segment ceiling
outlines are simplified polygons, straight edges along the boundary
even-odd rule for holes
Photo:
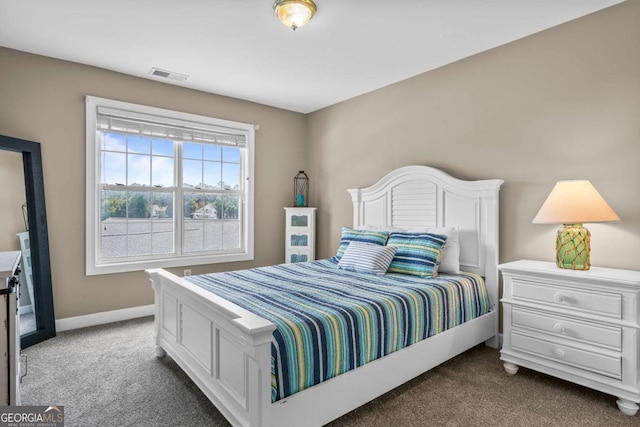
[[[319,10],[308,25],[294,32],[281,24],[272,9],[273,0],[0,0],[0,46],[103,68],[128,74],[304,113],[308,113],[580,17],[624,1],[616,0],[315,0]],[[182,83],[149,75],[152,67],[188,75],[188,79]]]

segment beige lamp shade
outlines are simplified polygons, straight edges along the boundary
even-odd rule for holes
[[[621,220],[618,216],[591,183],[587,180],[570,180],[566,181],[558,181],[534,218],[533,223],[550,224],[578,224],[596,222],[616,221]]]

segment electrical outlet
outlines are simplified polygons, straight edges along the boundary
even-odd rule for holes
[[[191,274],[191,269],[185,269],[183,275],[184,277],[192,275]]]

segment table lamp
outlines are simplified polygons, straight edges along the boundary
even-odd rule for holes
[[[558,267],[577,270],[588,270],[590,266],[590,233],[582,224],[588,222],[599,222],[616,221],[621,220],[591,183],[587,180],[570,180],[566,181],[558,181],[545,201],[534,219],[532,223],[547,224],[564,224],[558,231],[556,243],[556,263]]]

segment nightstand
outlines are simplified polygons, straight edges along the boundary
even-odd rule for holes
[[[285,262],[288,263],[313,261],[315,258],[315,214],[316,208],[304,208],[285,208],[286,225],[285,230]]]
[[[501,356],[506,372],[513,375],[522,366],[616,396],[619,409],[626,415],[634,416],[639,409],[640,397],[640,272],[596,267],[586,271],[560,269],[553,263],[523,260],[499,265],[503,278],[503,344]]]

